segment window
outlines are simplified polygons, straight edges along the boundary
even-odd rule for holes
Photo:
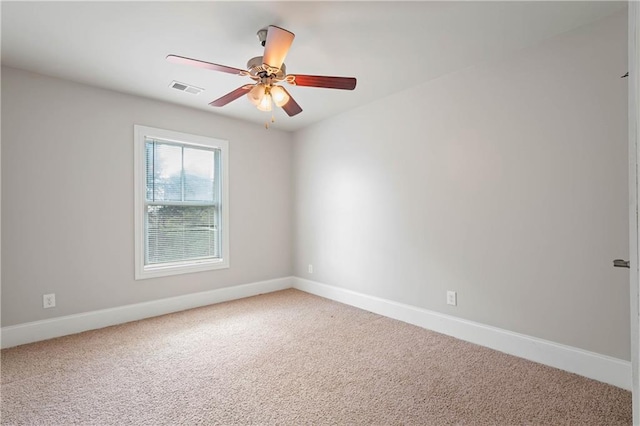
[[[135,157],[135,254],[136,258],[135,279],[141,279],[224,268],[229,268],[228,177],[228,141],[135,125],[134,129]]]

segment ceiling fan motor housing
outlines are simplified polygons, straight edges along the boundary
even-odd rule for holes
[[[249,75],[253,78],[258,79],[266,77],[271,77],[279,81],[284,80],[286,76],[286,67],[284,63],[282,64],[280,69],[274,74],[269,72],[269,71],[264,65],[262,56],[258,56],[250,59],[247,63],[247,68]]]

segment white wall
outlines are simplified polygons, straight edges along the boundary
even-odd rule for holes
[[[294,275],[612,356],[629,360],[629,335],[628,270],[613,269],[611,259],[628,257],[627,168],[627,82],[619,77],[626,72],[626,11],[501,59],[451,74],[336,117],[296,133],[294,144]],[[445,305],[445,290],[458,291],[458,307]],[[314,275],[307,274],[307,264],[314,264]]]
[[[8,68],[2,68],[2,326],[73,314],[286,276],[291,273],[291,135],[273,128],[267,131],[263,127],[221,117],[214,114],[109,91]],[[133,124],[139,124],[225,139],[230,141],[230,225],[231,269],[138,281],[134,281]],[[41,307],[44,293],[56,293],[57,307],[45,310]]]
[[[6,326],[291,275],[295,275],[624,359],[629,359],[628,271],[611,268],[611,259],[628,257],[626,150],[626,80],[618,78],[626,71],[626,16],[622,13],[499,60],[457,72],[333,118],[293,135],[199,111],[2,67],[2,325]],[[141,281],[133,281],[133,123],[228,139],[231,147],[231,269]],[[42,310],[42,294],[56,292],[58,307]],[[458,290],[459,306],[445,305],[445,290]],[[315,274],[307,274],[307,264],[314,264]]]

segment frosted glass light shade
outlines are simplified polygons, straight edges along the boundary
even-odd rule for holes
[[[263,98],[265,97],[265,88],[266,88],[265,84],[261,83],[254,85],[254,87],[247,94],[248,99],[255,105],[258,106]]]
[[[290,98],[285,89],[280,86],[274,85],[271,89],[271,94],[273,101],[278,107],[282,107],[284,105],[288,102]]]
[[[272,100],[271,95],[267,93],[262,98],[259,103],[258,102],[257,108],[262,111],[272,111]]]

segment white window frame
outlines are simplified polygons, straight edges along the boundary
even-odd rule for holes
[[[227,268],[230,268],[229,249],[229,165],[228,141],[214,138],[161,129],[139,125],[134,125],[134,190],[135,230],[135,279],[137,280],[197,272]],[[221,240],[220,249],[221,257],[217,259],[198,260],[168,263],[157,265],[145,265],[145,231],[146,161],[145,140],[148,138],[197,147],[215,148],[220,150],[220,203],[220,236]]]

